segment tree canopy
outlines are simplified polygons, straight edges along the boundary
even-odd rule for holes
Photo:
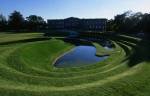
[[[0,31],[6,30],[7,25],[7,21],[5,17],[5,15],[4,17],[1,13],[0,16]]]
[[[10,15],[8,20],[8,24],[11,30],[15,30],[18,31],[23,28],[24,21],[25,21],[22,14],[20,12],[16,11],[12,12],[14,13],[10,13],[12,14]]]
[[[25,19],[27,19],[28,29],[33,30],[38,30],[43,28],[46,24],[46,23],[42,17],[41,16],[31,15],[30,16]]]
[[[120,33],[139,33],[141,32],[146,33],[150,32],[150,26],[149,28],[150,22],[150,14],[147,13],[143,14],[140,12],[134,13],[130,11],[128,11],[122,14],[119,14],[114,17],[115,18],[108,22],[109,25],[107,26],[109,26],[108,29],[110,31],[114,31]]]
[[[20,32],[25,30],[28,31],[34,31],[45,30],[46,28],[46,23],[42,17],[40,16],[35,15],[31,15],[28,17],[24,18],[24,17],[19,11],[15,11],[13,12],[9,15],[8,19],[8,21],[4,15],[0,14],[0,31],[20,31]]]

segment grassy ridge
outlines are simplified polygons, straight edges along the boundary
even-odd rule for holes
[[[96,55],[99,56],[107,56],[113,54],[113,50],[108,50],[104,48],[104,47],[97,43],[92,44],[95,46],[97,50],[96,51]]]
[[[84,67],[70,68],[56,68],[52,65],[54,60],[60,55],[69,50],[74,46],[59,40],[53,39],[48,40],[43,38],[42,34],[32,33],[29,34],[23,33],[21,34],[0,34],[1,39],[0,51],[1,55],[0,56],[0,96],[149,96],[150,87],[150,83],[149,81],[150,77],[149,73],[150,69],[149,61],[144,58],[148,58],[145,51],[145,47],[149,47],[149,41],[145,41],[142,44],[140,39],[122,35],[114,38],[110,38],[113,42],[115,46],[112,53],[105,50],[98,44],[94,43],[96,47],[99,54],[110,54],[110,57],[102,62],[93,65],[89,65]],[[140,53],[144,57],[140,57],[141,61],[137,63],[132,66],[132,60],[137,60],[132,56],[138,55],[134,53]],[[43,40],[39,39],[33,40],[33,38],[42,38]],[[29,39],[30,42],[21,42]],[[144,45],[139,49],[139,44]],[[12,41],[14,43],[7,43]]]

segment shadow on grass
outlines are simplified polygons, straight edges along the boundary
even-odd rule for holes
[[[150,46],[149,39],[147,38],[142,39],[140,42],[138,42],[136,46],[132,47],[132,49],[130,55],[123,61],[129,60],[128,64],[130,68],[131,67],[132,67],[136,65],[145,61],[148,62],[150,61]]]
[[[132,67],[140,63],[145,61],[148,62],[150,61],[150,44],[149,40],[150,36],[149,35],[145,35],[145,37],[144,37],[140,40],[136,39],[136,37],[134,38],[132,38],[129,36],[130,37],[126,36],[128,37],[124,36],[117,35],[115,36],[110,37],[111,40],[115,41],[118,45],[122,47],[126,54],[126,56],[124,60],[122,62],[128,61],[128,66],[131,67]],[[131,50],[130,48],[131,46]],[[135,44],[137,45],[134,45]]]
[[[29,39],[19,40],[6,42],[1,42],[0,45],[6,45],[10,44],[23,43],[34,42],[39,41],[43,41],[51,39],[52,38],[33,38]]]

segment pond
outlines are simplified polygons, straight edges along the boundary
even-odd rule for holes
[[[76,67],[83,66],[91,64],[95,64],[104,60],[108,58],[108,56],[99,57],[95,55],[96,53],[96,48],[94,46],[90,46],[82,45],[83,46],[78,46],[76,47],[66,54],[58,59],[55,63],[54,66],[59,68],[68,67]]]

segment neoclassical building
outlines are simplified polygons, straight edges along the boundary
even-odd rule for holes
[[[75,29],[90,30],[94,30],[105,31],[106,27],[106,25],[107,19],[82,19],[71,17],[70,18],[62,19],[48,19],[48,28],[51,29]]]

